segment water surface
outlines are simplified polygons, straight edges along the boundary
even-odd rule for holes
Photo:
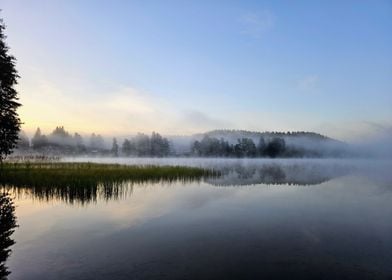
[[[102,186],[77,192],[42,188],[4,188],[9,192],[17,207],[15,213],[19,225],[12,237],[16,243],[12,248],[13,252],[6,263],[10,272],[9,279],[261,279],[392,279],[392,178],[389,174],[392,164],[388,161],[384,161],[274,160],[233,160],[145,159],[139,160],[119,159],[120,163],[135,164],[178,164],[209,167],[222,171],[222,177],[205,179],[200,181],[149,182],[141,183],[124,182],[121,186]],[[105,163],[114,159],[95,159]]]

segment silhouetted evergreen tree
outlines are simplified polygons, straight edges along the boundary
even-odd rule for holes
[[[123,154],[127,156],[134,155],[136,154],[136,150],[134,145],[135,144],[130,141],[131,140],[125,139],[122,145],[122,147],[121,149]]]
[[[0,279],[6,279],[10,273],[5,265],[5,263],[11,252],[12,251],[8,248],[15,243],[11,236],[14,232],[14,228],[17,227],[15,213],[15,207],[10,197],[4,193],[0,193]]]
[[[257,153],[260,157],[264,156],[266,145],[265,141],[263,137],[260,137],[257,147]]]
[[[47,146],[48,142],[47,137],[41,133],[41,131],[39,127],[38,127],[32,139],[32,145],[33,149],[40,149],[46,146]]]
[[[151,152],[150,152],[152,156],[159,156],[157,157],[167,156],[169,153],[170,148],[169,143],[169,141],[158,133],[153,132],[150,139]]]
[[[236,156],[241,157],[255,157],[257,154],[257,149],[252,139],[248,138],[241,138],[243,139],[238,139],[238,143],[234,146],[234,149]]]
[[[268,143],[265,149],[265,154],[270,157],[274,158],[280,156],[284,153],[285,149],[285,142],[283,138],[275,137]]]
[[[194,141],[191,147],[191,153],[194,155],[199,156],[203,155],[201,153],[201,145],[200,141],[196,140],[197,141]]]
[[[84,144],[83,138],[80,134],[76,133],[74,133],[73,140],[76,149],[76,153],[81,153],[86,152],[86,146]]]
[[[195,154],[199,156],[205,156],[209,157],[214,156],[220,156],[219,151],[220,153],[220,141],[216,138],[211,137],[207,136],[204,136],[202,140],[200,142],[196,141],[193,146],[192,149]]]
[[[57,127],[56,127],[54,131],[53,131],[51,135],[59,137],[64,138],[70,137],[69,133],[65,130],[63,126],[59,126]]]
[[[223,138],[219,139],[212,137],[206,136],[205,135],[201,141],[196,141],[192,144],[191,148],[192,154],[196,155],[197,156],[204,156],[209,157],[214,156],[225,157],[232,156],[233,154],[233,147],[226,141]]]
[[[70,134],[65,130],[63,126],[57,126],[49,136],[48,134],[48,143],[51,147],[56,149],[57,151],[67,153],[71,152],[75,145],[74,140]]]
[[[93,132],[90,138],[90,148],[94,151],[92,152],[97,152],[103,150],[104,148],[104,141],[101,135],[97,135],[94,133]]]
[[[228,157],[232,155],[233,153],[233,146],[228,143],[228,141],[227,141],[222,138],[221,137],[219,144],[219,153],[221,156]]]
[[[28,137],[22,130],[19,134],[19,135],[16,148],[20,151],[25,151],[29,149],[30,147],[30,142]]]
[[[17,83],[17,78],[19,77],[15,68],[15,59],[12,55],[8,54],[9,49],[5,42],[6,37],[4,33],[5,26],[2,20],[0,18],[0,164],[6,156],[10,154],[17,144],[18,134],[20,130],[21,122],[17,112],[17,109],[20,105],[15,87]]]
[[[112,147],[111,151],[113,156],[118,157],[119,153],[119,147],[117,141],[117,139],[115,138],[113,138]]]
[[[137,155],[140,156],[147,156],[151,155],[151,149],[150,140],[149,136],[142,133],[138,133],[134,139],[135,146]]]

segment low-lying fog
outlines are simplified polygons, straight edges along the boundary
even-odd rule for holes
[[[319,184],[334,178],[355,173],[357,175],[365,176],[388,186],[392,186],[392,160],[342,159],[248,159],[244,158],[240,159],[224,158],[134,158],[92,157],[65,157],[60,160],[67,162],[84,162],[107,163],[114,163],[130,165],[155,165],[186,166],[212,169],[220,171],[222,175],[218,178],[207,179],[208,182],[215,185],[242,185],[265,184],[285,184],[306,185]]]

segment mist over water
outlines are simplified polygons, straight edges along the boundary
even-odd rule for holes
[[[392,35],[392,0],[368,1],[137,1],[62,1],[0,0],[0,280],[10,280],[203,279],[392,280]]]
[[[392,221],[392,190],[391,161],[290,159],[291,160],[240,159],[142,158],[65,158],[64,161],[85,161],[139,165],[181,165],[213,168],[221,172],[221,176],[194,181],[180,180],[138,183],[127,182],[114,186],[99,185],[95,188],[68,189],[44,188],[6,188],[16,204],[16,216],[20,226],[12,237],[16,243],[6,264],[11,272],[9,279],[191,279],[233,279],[244,278],[293,279],[389,279],[392,275]]]
[[[221,180],[231,175],[240,179],[236,182],[232,182],[232,185],[240,185],[247,184],[244,179],[256,176],[251,175],[256,173],[262,177],[274,170],[282,174],[281,179],[284,177],[286,181],[280,181],[276,178],[263,182],[269,184],[283,184],[281,183],[293,184],[302,182],[305,185],[318,178],[323,181],[345,175],[354,173],[370,177],[375,180],[388,182],[392,182],[392,175],[389,171],[392,167],[392,160],[388,159],[287,159],[255,159],[243,158],[239,159],[227,158],[124,158],[102,157],[66,157],[61,160],[67,162],[84,162],[107,163],[115,163],[127,165],[187,166],[213,169],[222,172]],[[227,180],[229,183],[233,177]],[[263,183],[262,179],[257,183]]]

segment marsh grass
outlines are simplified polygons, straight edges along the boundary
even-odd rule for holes
[[[115,164],[79,163],[58,163],[48,162],[36,163],[24,162],[26,163],[4,163],[0,170],[0,187],[6,191],[11,191],[16,194],[28,194],[40,200],[46,200],[59,199],[68,203],[79,203],[83,204],[95,201],[99,198],[105,200],[118,199],[127,195],[128,192],[132,192],[134,183],[140,185],[144,184],[164,182],[166,183],[198,181],[205,177],[218,176],[219,172],[198,168],[178,166],[130,166]]]
[[[78,187],[95,186],[99,184],[108,185],[119,184],[126,181],[137,182],[163,181],[184,180],[196,180],[204,177],[219,175],[214,171],[198,168],[178,166],[130,166],[115,164],[77,163],[30,163],[4,163],[0,170],[0,184],[4,186],[9,185],[19,187]]]

